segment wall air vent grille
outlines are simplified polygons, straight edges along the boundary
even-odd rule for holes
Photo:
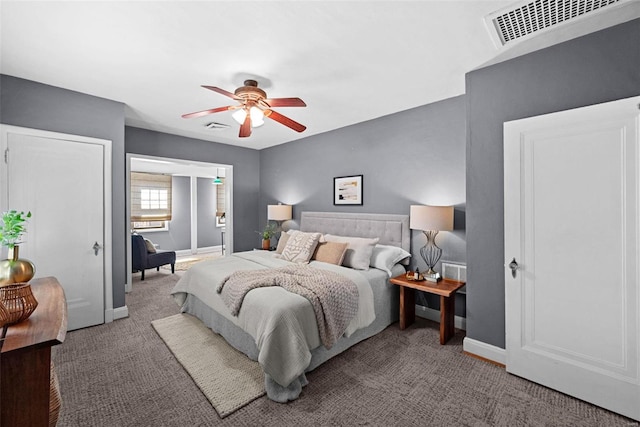
[[[486,20],[492,24],[497,32],[500,42],[504,45],[509,42],[551,27],[603,9],[615,4],[624,2],[626,0],[536,0],[519,4],[516,6],[501,10],[487,16]]]
[[[220,130],[229,128],[230,126],[226,124],[215,122],[210,122],[203,125],[205,126],[205,127],[212,130]]]

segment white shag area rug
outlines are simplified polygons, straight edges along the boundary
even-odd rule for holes
[[[221,418],[223,418],[265,394],[264,381],[264,374],[258,363],[250,359],[245,355],[231,347],[223,338],[204,325],[200,320],[188,314],[179,314],[152,321],[152,325],[171,351],[213,406]]]

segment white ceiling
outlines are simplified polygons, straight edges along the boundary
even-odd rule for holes
[[[514,2],[510,1],[286,1],[220,1],[58,2],[4,1],[0,2],[1,26],[1,73],[44,83],[126,103],[126,125],[224,143],[259,149],[328,131],[463,94],[465,73],[499,54],[484,24],[484,16]],[[298,133],[269,119],[248,138],[237,138],[239,128],[228,111],[196,119],[182,119],[181,114],[233,104],[233,100],[199,86],[211,84],[232,92],[247,78],[255,78],[270,97],[301,97],[307,104],[307,108],[275,108],[281,113],[307,126],[306,132]],[[203,125],[212,121],[229,124],[230,129],[208,130]]]

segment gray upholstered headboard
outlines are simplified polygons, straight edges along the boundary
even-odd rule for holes
[[[380,244],[396,246],[410,252],[410,241],[409,216],[393,214],[371,214],[328,212],[302,212],[301,219],[301,231],[312,232],[320,232],[324,234],[332,234],[344,236],[374,238],[378,236]]]

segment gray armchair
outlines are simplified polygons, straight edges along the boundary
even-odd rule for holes
[[[145,269],[156,268],[159,272],[160,266],[170,264],[172,274],[175,273],[175,267],[176,255],[175,251],[158,251],[154,253],[148,251],[144,239],[141,235],[134,235],[132,237],[132,268],[133,272],[142,271],[141,280],[144,280],[145,273]]]

